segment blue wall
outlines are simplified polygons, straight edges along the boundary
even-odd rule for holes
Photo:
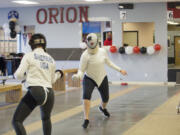
[[[162,45],[162,50],[158,53],[151,56],[145,55],[122,55],[118,53],[116,54],[109,54],[110,58],[119,66],[128,71],[128,77],[122,77],[115,71],[107,67],[108,74],[109,76],[109,80],[114,81],[119,81],[120,77],[128,81],[163,82],[167,82],[167,27],[166,18],[167,14],[166,3],[139,3],[134,5],[134,10],[126,10],[127,14],[126,20],[120,20],[120,12],[117,4],[95,5],[89,5],[89,17],[92,18],[104,17],[109,18],[112,22],[113,40],[113,44],[118,47],[122,46],[122,22],[155,22],[155,42]],[[18,11],[20,15],[19,21],[20,25],[36,25],[36,32],[44,33],[47,38],[48,47],[53,48],[75,48],[79,47],[79,45],[81,38],[81,26],[78,22],[70,24],[71,23],[57,24],[47,24],[41,25],[36,23],[36,12],[39,7],[31,7],[27,8],[11,8]],[[7,20],[7,14],[12,9],[8,8],[9,9],[0,9],[0,25],[2,25],[9,20]],[[68,61],[65,65],[65,69],[66,68],[78,67],[79,61],[72,62]],[[64,62],[60,61],[62,62],[57,62],[57,67],[61,67]],[[49,6],[52,7],[56,7],[58,8],[62,6]],[[71,6],[63,6],[66,8]]]

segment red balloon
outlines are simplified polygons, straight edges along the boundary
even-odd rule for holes
[[[157,52],[158,51],[161,49],[161,45],[157,44],[154,46],[154,48]]]
[[[116,46],[111,46],[110,48],[110,52],[114,53],[118,51],[117,50]]]
[[[137,46],[133,48],[133,52],[137,54],[140,52],[140,48]]]

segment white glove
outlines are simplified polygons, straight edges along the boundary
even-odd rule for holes
[[[60,77],[61,79],[61,73],[60,72],[56,72],[55,74],[55,78],[59,79]]]
[[[75,74],[72,76],[72,80],[75,81],[79,80],[80,78],[81,77],[77,74]]]

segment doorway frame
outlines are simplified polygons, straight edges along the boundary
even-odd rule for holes
[[[175,39],[176,37],[180,37],[180,36],[174,36],[174,61],[176,66],[176,55],[175,52],[176,54],[175,49],[176,51]]]
[[[125,32],[126,33],[136,33],[137,37],[137,43],[136,43],[138,47],[139,45],[139,31],[123,31],[123,36]],[[124,37],[123,38],[124,40]],[[124,44],[123,45],[124,47]]]

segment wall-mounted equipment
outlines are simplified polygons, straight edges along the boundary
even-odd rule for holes
[[[124,2],[123,4],[119,4],[118,7],[120,9],[133,9],[134,8],[134,4],[128,3],[125,4]]]

